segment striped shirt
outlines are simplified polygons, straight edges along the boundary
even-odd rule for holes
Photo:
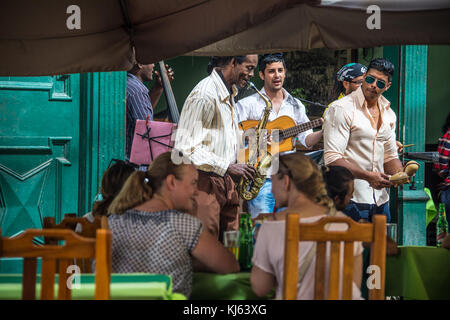
[[[237,117],[235,110],[234,98],[237,93],[237,88],[233,85],[233,92],[231,95],[224,82],[215,69],[211,75],[201,81],[196,85],[187,98],[182,109],[176,135],[175,144],[175,148],[187,156],[198,169],[207,172],[213,172],[223,177],[227,170],[229,165],[236,162],[239,135]]]
[[[134,75],[130,73],[127,73],[126,107],[126,159],[130,158],[132,143],[134,135],[136,120],[145,120],[149,114],[149,120],[153,120],[153,109],[149,95],[149,91],[142,81],[141,81]]]
[[[367,103],[360,87],[356,91],[332,103],[326,112],[324,126],[324,159],[326,165],[342,158],[356,165],[362,169],[373,172],[384,172],[384,163],[398,158],[395,133],[396,116],[390,107],[390,102],[381,95],[378,101],[378,105],[382,124],[377,132],[376,125],[367,108]],[[355,179],[354,193],[352,200],[358,203],[376,204],[380,206],[389,200],[389,194],[386,188],[379,190],[372,188],[367,180]]]
[[[438,173],[444,180],[439,184],[439,190],[446,190],[450,185],[450,172],[449,168],[450,146],[450,129],[448,129],[446,133],[440,138],[438,144],[439,162],[434,164],[434,168]]]
[[[299,124],[306,123],[310,121],[306,114],[305,107],[300,101],[291,95],[283,88],[282,88],[284,95],[284,100],[277,114],[273,108],[272,109],[269,115],[268,121],[273,121],[282,116],[288,116],[294,120],[297,125]],[[238,116],[238,121],[240,122],[248,120],[259,120],[262,118],[266,104],[262,98],[258,93],[254,94],[241,100],[236,104]],[[314,133],[312,129],[299,133],[297,137],[301,144],[308,148],[311,147],[306,145],[306,138],[309,134]],[[265,90],[263,87],[260,91],[262,94],[266,94]]]

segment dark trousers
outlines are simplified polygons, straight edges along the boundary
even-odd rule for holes
[[[389,201],[379,206],[375,204],[356,203],[356,202],[351,201],[347,206],[343,212],[354,220],[358,222],[360,219],[364,219],[372,223],[372,216],[375,214],[382,214],[386,215],[386,222],[389,223],[390,221],[390,216]]]
[[[216,238],[222,241],[224,231],[233,230],[238,230],[239,226],[238,216],[239,210],[239,196],[234,182],[231,177],[227,174],[223,177],[213,173],[204,172],[199,170],[199,176],[198,187],[199,193],[194,210],[193,215],[200,219],[204,228]]]

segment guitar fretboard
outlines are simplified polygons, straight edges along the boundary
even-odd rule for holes
[[[295,126],[287,129],[281,130],[280,129],[280,134],[284,139],[298,135],[300,133],[316,127],[318,127],[322,125],[321,119],[317,119],[312,121]]]

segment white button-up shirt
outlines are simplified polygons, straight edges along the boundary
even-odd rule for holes
[[[230,94],[222,79],[214,69],[211,75],[201,81],[196,85],[187,98],[183,106],[177,130],[174,147],[188,157],[197,168],[203,171],[209,172],[213,172],[221,176],[225,175],[229,165],[235,163],[237,158],[237,154],[239,134],[237,118],[235,110],[234,98],[237,93],[237,88],[233,85],[233,93]]]
[[[302,124],[310,121],[306,114],[304,105],[297,99],[290,95],[283,87],[284,99],[280,108],[278,114],[272,109],[269,115],[268,121],[272,121],[281,116],[288,116],[294,120],[296,124]],[[238,121],[240,122],[248,120],[259,120],[262,118],[266,105],[264,101],[258,93],[257,93],[242,99],[236,103],[236,107],[238,115]],[[306,145],[306,137],[313,132],[312,128],[297,135],[298,140],[306,147],[312,147]],[[263,87],[260,92],[266,95],[266,93]]]
[[[326,113],[323,126],[324,132],[324,160],[327,165],[341,158],[353,163],[362,169],[374,172],[384,172],[384,163],[398,158],[395,133],[396,115],[390,107],[390,102],[381,95],[378,101],[379,115],[382,122],[378,131],[377,126],[367,108],[367,103],[361,88],[360,88],[341,99],[335,101],[331,104]],[[389,200],[389,194],[386,188],[379,190],[372,188],[366,180],[355,179],[354,193],[352,198],[353,202],[382,205]]]

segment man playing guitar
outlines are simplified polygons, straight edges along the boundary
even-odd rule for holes
[[[286,74],[286,66],[281,52],[276,54],[267,54],[262,56],[259,62],[259,76],[264,82],[264,86],[261,92],[269,97],[272,103],[272,109],[269,117],[269,121],[273,121],[282,116],[287,116],[293,119],[297,125],[310,121],[306,114],[304,105],[297,99],[288,93],[283,87]],[[265,101],[256,93],[237,102],[237,114],[239,122],[250,120],[257,120],[261,119],[265,106]],[[274,211],[275,202],[271,190],[271,179],[267,178],[264,184],[260,190],[257,197],[248,202],[249,211],[253,219],[260,213],[266,213]],[[318,143],[322,137],[322,130],[315,132],[311,129],[300,133],[296,137],[296,144],[299,143],[309,148]]]

